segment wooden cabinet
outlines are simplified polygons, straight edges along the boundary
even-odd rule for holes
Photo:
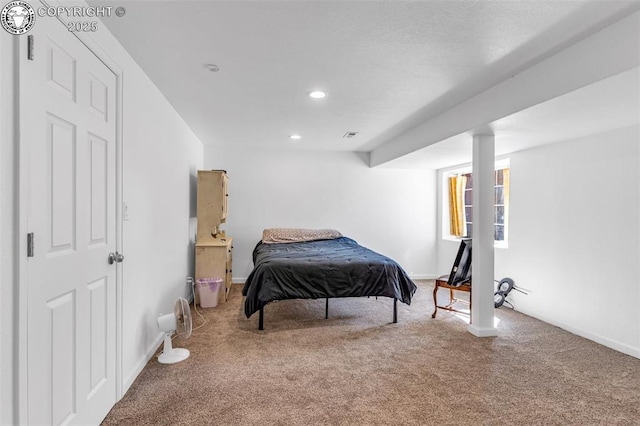
[[[216,240],[204,242],[196,242],[195,269],[196,281],[201,278],[222,278],[224,283],[224,291],[219,291],[219,301],[225,302],[228,298],[231,286],[232,278],[232,238],[220,238]]]
[[[226,222],[227,215],[228,183],[228,177],[225,171],[219,170],[199,170],[197,178],[197,229],[196,242],[215,241],[219,236],[220,232],[219,225]]]
[[[199,170],[197,178],[197,224],[195,258],[195,277],[196,281],[201,278],[223,278],[224,289],[218,292],[219,301],[226,302],[230,291],[232,279],[232,238],[226,236],[225,232],[220,229],[220,225],[226,222],[227,215],[228,179],[226,172],[221,170]],[[196,303],[200,303],[197,296]]]

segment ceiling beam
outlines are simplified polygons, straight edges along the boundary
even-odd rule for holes
[[[370,152],[370,167],[375,167],[451,137],[466,132],[472,132],[476,129],[485,129],[490,123],[517,112],[568,93],[607,78],[640,66],[640,12],[635,12],[598,32],[545,59],[504,81],[481,93],[468,99],[421,124],[385,142]]]

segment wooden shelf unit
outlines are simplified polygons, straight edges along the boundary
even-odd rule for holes
[[[227,214],[228,184],[228,177],[225,171],[219,170],[199,170],[197,180],[197,229],[196,242],[212,241],[216,239],[219,232],[219,226],[226,222]]]
[[[232,281],[232,238],[226,236],[225,232],[220,229],[220,225],[226,222],[227,214],[228,184],[228,176],[224,170],[198,170],[197,175],[197,227],[195,253],[195,277],[196,281],[201,278],[222,278],[224,285],[224,291],[219,291],[219,301],[225,302],[228,298]]]

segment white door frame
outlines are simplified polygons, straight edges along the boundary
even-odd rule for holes
[[[27,292],[27,240],[27,206],[29,175],[29,141],[23,140],[18,136],[17,144],[19,160],[18,226],[18,277],[16,281],[18,301],[18,324],[16,324],[18,352],[17,362],[18,366],[17,401],[16,424],[24,424],[28,417],[27,394]],[[123,253],[122,201],[123,193],[123,70],[102,48],[90,33],[73,33],[116,77],[116,180],[115,184],[116,196],[116,252]],[[123,352],[123,279],[122,264],[116,262],[116,402],[123,397],[123,370],[122,366]],[[19,113],[19,105],[22,100],[18,88],[20,64],[19,55],[26,54],[27,36],[21,36],[13,45],[16,62],[14,69],[14,78],[17,101],[13,119],[19,133],[20,118]],[[57,0],[46,2],[52,6],[61,6]],[[65,20],[60,18],[62,26]]]

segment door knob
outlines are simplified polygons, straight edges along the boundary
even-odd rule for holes
[[[114,252],[108,254],[108,263],[111,264],[115,263],[119,263],[123,262],[124,258],[124,255],[116,252],[117,253],[112,253]]]

